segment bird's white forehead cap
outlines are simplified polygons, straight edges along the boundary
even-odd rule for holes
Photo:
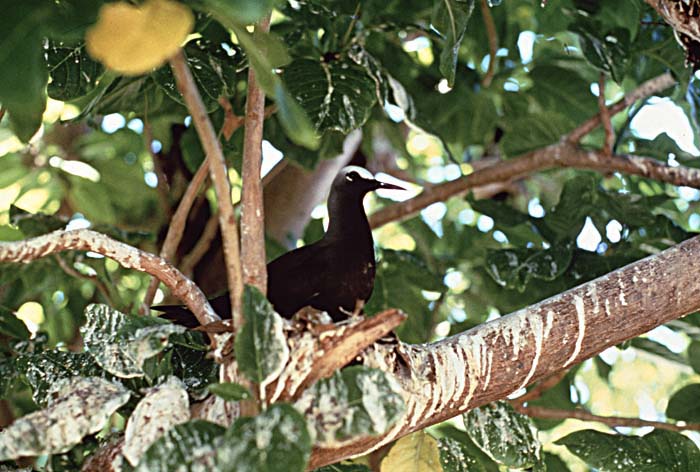
[[[341,171],[344,176],[351,172],[356,172],[361,178],[369,180],[376,180],[373,174],[365,168],[357,166],[346,166]]]

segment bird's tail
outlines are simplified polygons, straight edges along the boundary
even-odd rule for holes
[[[190,329],[198,328],[200,324],[194,315],[189,309],[182,305],[157,305],[150,308],[163,313],[158,317],[166,319]],[[215,312],[223,319],[231,318],[231,311],[229,293],[224,294],[209,300]]]

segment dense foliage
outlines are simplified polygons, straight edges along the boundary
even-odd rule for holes
[[[353,160],[425,188],[471,173],[485,158],[511,159],[553,143],[598,112],[599,76],[604,73],[607,103],[669,70],[679,83],[659,97],[633,104],[614,118],[614,153],[648,156],[673,165],[700,167],[700,160],[672,131],[686,123],[693,137],[697,136],[699,88],[671,29],[642,0],[482,0],[411,0],[315,1],[183,0],[179,5],[193,12],[193,29],[183,49],[224,150],[236,199],[240,195],[243,128],[229,128],[234,117],[245,115],[247,69],[252,66],[274,110],[265,122],[264,139],[292,165],[312,171],[322,160],[338,156],[348,133],[361,128],[363,138]],[[382,372],[354,365],[314,385],[315,405],[306,397],[292,406],[277,403],[254,418],[240,418],[228,428],[184,415],[190,405],[203,399],[236,400],[250,395],[242,386],[220,382],[204,336],[139,313],[150,278],[93,253],[72,251],[23,265],[0,264],[0,426],[15,422],[0,438],[0,468],[21,457],[36,457],[35,465],[53,470],[78,470],[96,449],[126,431],[126,459],[118,461],[123,470],[189,470],[199,464],[228,470],[304,470],[313,442],[385,433],[404,411],[390,378]],[[0,241],[16,241],[63,228],[88,227],[157,254],[174,207],[205,156],[168,64],[123,76],[89,55],[85,40],[106,2],[89,0],[3,2],[0,18],[0,102],[5,115],[0,125]],[[432,205],[410,220],[389,223],[375,232],[380,260],[374,293],[365,310],[370,314],[395,306],[409,315],[397,333],[405,342],[422,343],[448,336],[551,296],[688,238],[700,228],[699,191],[637,176],[561,168]],[[494,471],[501,467],[580,471],[584,464],[604,470],[696,470],[700,462],[699,435],[656,430],[639,438],[637,428],[604,433],[578,422],[527,418],[501,402],[470,411],[464,418],[398,440],[383,459],[382,470]],[[576,366],[532,404],[566,410],[583,407],[599,414],[700,422],[700,318],[696,313]],[[263,385],[286,356],[281,321],[259,293],[249,288],[245,295],[246,334],[235,341],[240,370],[250,379]],[[653,138],[639,132],[635,118],[673,103],[678,119]],[[209,189],[198,202],[205,216],[193,220],[177,258],[183,262],[217,203]],[[168,404],[167,433],[160,438],[145,427],[129,433],[129,425],[158,411]],[[601,128],[583,138],[584,149],[602,149],[605,137]],[[247,30],[273,7],[271,34]],[[302,242],[318,239],[323,218],[308,223]],[[367,471],[368,458],[324,470]],[[319,410],[322,403],[337,416],[319,419],[299,413]],[[279,254],[291,242],[269,240],[268,257]],[[372,197],[372,211],[394,203],[389,199]],[[154,45],[170,32],[140,39]],[[65,427],[69,434],[45,435],[47,429]],[[139,39],[112,37],[115,46]]]

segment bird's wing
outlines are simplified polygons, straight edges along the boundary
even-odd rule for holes
[[[314,297],[318,295],[319,289],[323,284],[324,270],[327,264],[325,260],[325,246],[321,242],[302,247],[281,256],[268,264],[268,297],[281,315],[286,316],[291,316],[299,309],[310,304]]]

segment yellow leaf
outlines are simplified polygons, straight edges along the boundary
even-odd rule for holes
[[[89,54],[114,71],[127,75],[137,75],[145,73],[162,64],[176,52],[192,29],[195,20],[191,10],[183,4],[169,0],[146,0],[142,5],[136,6],[123,2],[108,3],[101,7],[97,23],[86,33],[86,43]]]
[[[426,433],[420,431],[404,437],[395,443],[388,454],[381,462],[381,472],[442,472],[442,468],[439,457],[438,443],[433,437]]]

